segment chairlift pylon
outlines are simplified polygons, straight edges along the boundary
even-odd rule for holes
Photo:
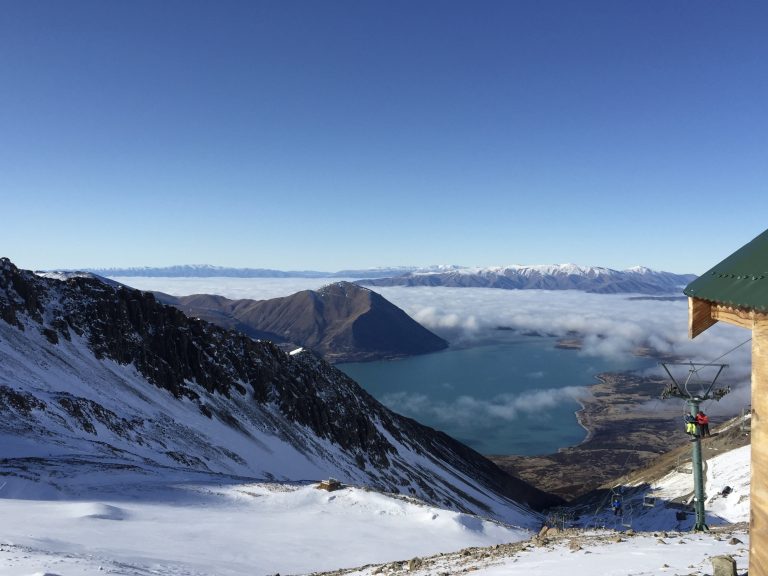
[[[669,376],[671,381],[662,393],[661,399],[678,398],[685,400],[689,417],[694,419],[700,412],[701,403],[711,399],[719,400],[730,391],[730,387],[721,388],[713,391],[715,383],[727,364],[703,363],[665,363],[660,363]],[[704,488],[700,432],[697,425],[692,432],[686,429],[691,435],[692,454],[691,459],[694,484],[694,505],[696,516],[693,531],[707,531],[704,503],[706,498]],[[684,381],[675,378],[670,369],[673,366],[688,366],[688,374]],[[706,368],[716,369],[714,376],[709,382],[700,377],[699,371]],[[693,389],[698,384],[698,390]]]

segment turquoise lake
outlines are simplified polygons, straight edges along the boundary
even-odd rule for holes
[[[642,369],[655,363],[650,359],[629,356],[618,361],[581,355],[578,351],[555,348],[555,338],[523,336],[512,332],[499,331],[492,341],[465,347],[453,347],[438,353],[395,360],[337,365],[386,406],[403,415],[445,432],[483,454],[512,454],[529,455],[553,453],[560,448],[577,444],[586,437],[586,431],[579,425],[575,413],[580,407],[578,399],[599,373]]]

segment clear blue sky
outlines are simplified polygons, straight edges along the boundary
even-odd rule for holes
[[[2,0],[0,13],[0,253],[26,269],[209,263],[214,265],[328,270],[385,265],[574,263],[622,268],[638,264],[671,271],[700,273],[768,227],[768,3],[684,0],[528,1],[198,1]]]

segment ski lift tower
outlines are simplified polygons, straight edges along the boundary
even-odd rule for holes
[[[671,382],[663,392],[661,399],[680,398],[685,400],[690,415],[695,418],[700,409],[701,403],[710,399],[718,400],[730,391],[729,387],[714,389],[714,385],[723,370],[728,365],[722,364],[695,364],[690,362],[685,364],[679,363],[661,363],[670,378]],[[709,530],[706,522],[704,506],[705,499],[700,430],[697,425],[695,435],[691,437],[692,447],[692,465],[694,481],[694,504],[696,519],[693,530],[698,531]],[[674,377],[670,368],[676,366],[688,366],[688,374],[684,381]],[[714,376],[708,382],[701,379],[698,373],[702,370],[715,370]]]

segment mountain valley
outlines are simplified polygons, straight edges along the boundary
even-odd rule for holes
[[[741,564],[746,556],[724,539],[749,540],[743,526],[725,526],[730,522],[743,522],[744,483],[726,500],[711,493],[717,528],[712,537],[683,535],[690,519],[665,503],[686,499],[690,476],[671,478],[687,446],[674,408],[625,415],[660,390],[660,380],[623,374],[602,376],[579,417],[592,434],[583,444],[542,458],[492,457],[498,467],[452,438],[388,411],[337,369],[306,350],[287,353],[274,345],[188,317],[149,294],[91,277],[48,278],[22,271],[5,258],[0,261],[0,435],[0,505],[14,526],[5,529],[0,558],[14,576],[39,571],[78,576],[97,570],[136,576],[151,570],[158,574],[303,573],[345,567],[327,574],[451,574],[469,570],[488,575],[505,573],[513,563],[549,576],[546,566],[572,557],[578,576],[594,569],[598,556],[614,563],[624,554],[638,554],[648,563],[703,566],[703,551],[736,552]],[[711,439],[712,490],[721,490],[726,469],[744,474],[739,448],[749,440],[736,425]],[[606,495],[617,481],[628,487],[625,498],[633,517],[619,523],[605,507]],[[540,524],[560,521],[552,507],[576,498],[570,510],[584,518],[563,531],[539,532]],[[317,480],[333,476],[343,482],[341,491],[327,494],[314,488]],[[659,541],[687,543],[689,551],[665,557]],[[612,530],[628,530],[624,523],[660,534],[614,537]],[[180,539],[158,548],[158,533],[174,527]],[[650,493],[664,495],[652,511],[639,504]],[[248,530],[263,535],[255,545],[246,541]],[[219,555],[205,544],[192,545],[202,539],[216,545]]]
[[[200,472],[286,480],[303,480],[333,476],[341,480],[419,497],[424,500],[525,525],[537,522],[537,509],[557,500],[502,472],[488,460],[448,436],[390,412],[342,373],[308,351],[288,355],[269,342],[261,341],[187,317],[173,307],[162,305],[150,294],[84,277],[55,280],[17,269],[8,259],[0,259],[0,411],[0,431],[6,451],[2,465],[7,474],[23,469],[26,458],[64,458],[92,465],[187,469]]]

